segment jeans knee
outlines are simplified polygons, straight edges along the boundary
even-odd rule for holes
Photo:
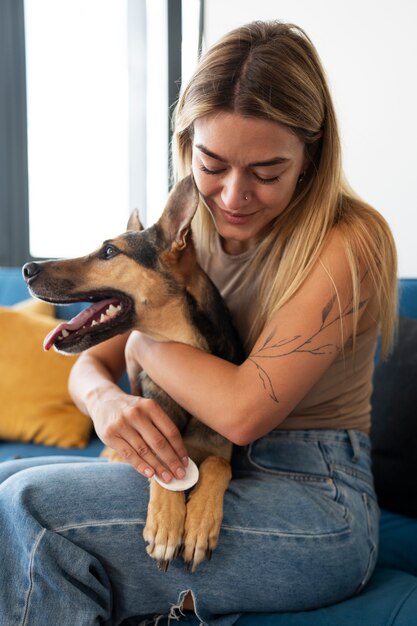
[[[29,470],[23,470],[3,477],[3,480],[0,484],[0,503],[7,505],[12,508],[20,502],[27,492],[34,494],[37,489],[36,473],[35,475]]]
[[[24,469],[8,476],[0,485],[0,511],[1,519],[10,519],[11,524],[20,525],[28,517],[42,517],[42,511],[47,503],[49,510],[54,510],[54,506],[51,502],[51,493],[44,475],[43,468],[32,468],[28,469]],[[43,519],[41,523],[43,526]]]

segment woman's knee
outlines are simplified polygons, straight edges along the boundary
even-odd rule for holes
[[[0,510],[10,516],[15,516],[16,519],[21,519],[23,510],[26,509],[33,512],[42,510],[47,503],[49,509],[53,511],[54,505],[53,500],[51,497],[54,489],[58,500],[61,496],[66,487],[59,479],[49,472],[49,476],[45,474],[43,467],[13,467],[14,463],[11,463],[9,468],[6,468],[2,475],[3,480],[0,485]]]
[[[25,510],[31,515],[40,519],[43,526],[50,529],[57,529],[71,525],[88,524],[93,521],[101,523],[114,519],[145,519],[148,501],[148,482],[128,465],[106,462],[94,463],[88,462],[80,463],[51,464],[20,469],[11,474],[0,486],[0,506],[9,507],[9,515],[21,516]]]
[[[46,464],[34,465],[21,463],[17,461],[8,463],[3,472],[3,481],[0,485],[0,510],[2,515],[17,523],[26,518],[37,519],[44,528],[53,528],[65,524],[68,520],[71,512],[83,506],[80,502],[80,491],[76,489],[79,482],[80,466],[76,464]]]

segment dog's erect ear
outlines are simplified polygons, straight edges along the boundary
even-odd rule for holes
[[[134,209],[131,214],[128,221],[127,228],[126,230],[131,231],[138,231],[143,230],[143,226],[140,220],[139,215],[138,209]]]
[[[189,233],[191,222],[198,205],[199,196],[192,176],[190,175],[178,182],[170,192],[166,206],[162,215],[158,222],[162,229],[167,240],[175,244],[177,249],[181,249],[185,247],[187,243],[187,234]]]

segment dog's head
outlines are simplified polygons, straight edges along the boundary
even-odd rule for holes
[[[136,328],[160,339],[173,339],[170,329],[176,329],[174,338],[181,339],[181,327],[186,335],[187,330],[181,321],[181,309],[184,291],[196,265],[196,260],[190,225],[198,203],[198,195],[192,177],[187,177],[178,183],[170,193],[164,212],[158,222],[149,228],[143,229],[136,210],[131,215],[126,232],[118,237],[105,241],[100,248],[89,255],[80,258],[27,263],[23,268],[23,275],[33,296],[55,304],[66,304],[84,301],[92,303],[88,308],[68,322],[62,322],[45,339],[44,346],[47,350],[53,345],[57,350],[68,353],[77,353],[114,336]],[[191,338],[184,336],[182,340],[187,341]]]

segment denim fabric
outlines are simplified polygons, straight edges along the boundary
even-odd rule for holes
[[[148,495],[147,481],[127,465],[77,458],[37,458],[0,463],[0,626],[90,626],[98,624],[117,625],[137,615],[131,623],[139,623],[149,616],[180,616],[181,599],[189,589],[193,594],[199,621],[209,625],[230,626],[242,612],[277,612],[306,610],[331,604],[358,593],[367,582],[374,568],[377,552],[379,515],[370,468],[370,445],[367,435],[351,431],[276,431],[246,447],[234,449],[233,478],[225,498],[224,518],[219,544],[210,562],[205,563],[193,574],[186,571],[180,557],[172,563],[167,572],[160,572],[146,553],[142,532],[145,521]],[[196,623],[188,614],[184,623]]]

